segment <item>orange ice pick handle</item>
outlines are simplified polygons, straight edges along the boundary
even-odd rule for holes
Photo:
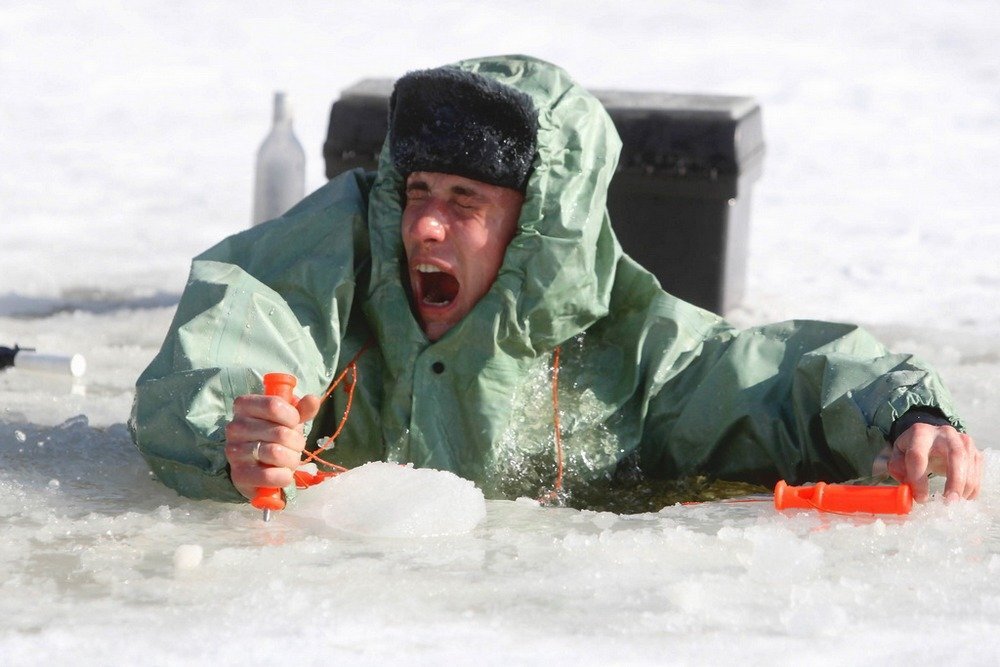
[[[293,405],[297,402],[292,393],[296,383],[295,376],[282,373],[268,373],[263,376],[264,391],[265,395],[279,397]],[[253,507],[263,510],[282,510],[285,506],[285,502],[282,496],[282,489],[273,487],[258,487],[255,496],[251,502]]]
[[[906,484],[895,486],[860,486],[819,483],[812,486],[789,486],[782,480],[777,483],[774,492],[774,502],[776,509],[808,508],[827,512],[842,513],[905,514],[910,512],[912,505],[912,494],[910,486]]]

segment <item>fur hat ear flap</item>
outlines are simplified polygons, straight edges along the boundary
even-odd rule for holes
[[[524,192],[535,154],[538,119],[529,95],[487,77],[451,67],[410,72],[397,81],[390,100],[389,121],[390,149],[394,165],[404,176],[414,171],[430,171],[457,175]]]

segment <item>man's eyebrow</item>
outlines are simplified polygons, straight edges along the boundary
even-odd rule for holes
[[[416,180],[408,181],[405,187],[406,191],[417,190],[425,192],[430,190],[429,186],[426,181],[417,179]]]

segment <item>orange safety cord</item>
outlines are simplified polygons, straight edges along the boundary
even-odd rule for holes
[[[538,501],[542,503],[554,502],[558,500],[563,488],[564,468],[564,459],[561,435],[561,426],[558,399],[558,382],[560,366],[560,352],[561,348],[558,346],[553,349],[552,372],[552,393],[553,415],[554,437],[556,453],[556,475],[553,485],[553,489],[539,497]]]
[[[344,412],[333,435],[327,438],[327,448],[333,444],[341,433],[349,417],[353,402],[354,391],[358,381],[358,371],[357,364],[362,355],[372,346],[373,342],[370,338],[352,358],[341,372],[331,383],[320,399],[320,405],[327,400],[350,373],[350,380],[344,384],[344,388],[347,393],[347,401]],[[326,461],[313,452],[303,451],[304,462],[312,462],[319,466],[325,466],[331,469],[327,471],[318,470],[316,474],[309,473],[305,471],[295,471],[294,476],[297,488],[307,488],[322,482],[331,477],[346,472],[347,468]]]
[[[860,512],[882,514],[908,514],[912,506],[912,491],[909,485],[889,486],[861,486],[819,483],[811,486],[790,486],[782,479],[775,487],[773,501],[776,509],[809,508],[829,513],[847,514]],[[552,366],[552,397],[556,468],[553,489],[538,499],[542,502],[556,501],[563,489],[564,463],[559,405],[560,350],[558,346],[553,349]],[[320,403],[325,402],[342,382],[347,395],[345,410],[332,436],[327,439],[326,449],[340,436],[348,420],[353,403],[354,391],[358,383],[358,360],[374,343],[370,339],[357,352],[320,398]],[[313,452],[303,451],[304,460],[329,468],[314,474],[300,470],[293,472],[297,488],[307,488],[347,471],[347,468],[326,461]],[[285,373],[267,373],[263,378],[265,395],[281,397],[294,406],[299,402],[292,394],[297,378]],[[264,511],[266,521],[271,511],[283,509],[285,505],[281,488],[259,487],[251,503],[255,507]],[[760,502],[760,499],[730,499],[724,502]]]
[[[320,399],[320,403],[324,402],[344,379],[350,370],[352,378],[345,386],[348,395],[347,404],[345,407],[345,411],[333,435],[328,438],[328,442],[332,442],[336,440],[344,427],[349,416],[353,401],[354,390],[356,386],[358,378],[357,362],[364,353],[368,350],[373,341],[369,339],[358,351],[336,379],[332,382],[330,386]]]

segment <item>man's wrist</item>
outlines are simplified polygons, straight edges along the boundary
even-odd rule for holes
[[[890,430],[888,441],[893,444],[898,437],[915,424],[920,423],[929,424],[937,426],[950,425],[951,423],[941,410],[935,407],[927,406],[917,406],[912,408],[895,420]]]

